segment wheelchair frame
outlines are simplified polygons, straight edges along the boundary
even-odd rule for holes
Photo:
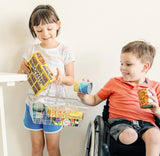
[[[86,137],[85,147],[84,156],[110,156],[109,151],[108,145],[105,142],[105,137],[106,139],[105,135],[106,130],[104,124],[104,122],[101,116],[97,116],[95,119],[95,120],[90,122],[87,130]]]
[[[95,120],[90,122],[87,130],[86,137],[85,148],[83,156],[111,156],[110,150],[114,150],[115,147],[112,147],[110,146],[112,138],[109,134],[109,127],[107,124],[106,119],[108,119],[109,115],[108,109],[109,111],[109,104],[108,106],[109,100],[107,100],[106,104],[104,107],[103,114],[102,112],[103,117],[102,117],[99,115],[96,116]],[[121,145],[121,147],[126,147],[128,148],[127,151],[131,151],[131,152],[130,156],[135,155],[139,156],[138,155],[142,156],[145,155],[145,149],[144,142],[141,141],[140,143],[141,147],[137,146],[136,144],[136,147],[137,151],[134,151],[134,149],[133,148],[136,143],[130,146],[131,145]],[[159,120],[156,116],[155,118],[155,122],[158,127],[160,127],[160,118]],[[128,156],[128,152],[127,154],[121,154],[124,156]],[[113,154],[112,156],[119,156],[117,154]],[[139,142],[139,141],[140,140],[136,141]],[[114,143],[111,144],[114,145]],[[133,150],[134,152],[132,153]],[[141,148],[141,151],[140,149]]]

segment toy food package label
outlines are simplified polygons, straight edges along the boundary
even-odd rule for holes
[[[56,109],[52,108],[54,107],[48,106],[47,111],[48,116],[54,118],[69,119],[75,119],[82,120],[84,116],[84,113],[76,108],[70,107],[62,106],[58,109],[54,108]]]
[[[84,113],[78,109],[76,108],[64,106],[60,106],[56,108],[55,106],[55,108],[50,106],[49,105],[47,109],[47,113],[50,119],[51,117],[52,119],[53,124],[57,125],[68,126],[75,127],[79,125],[79,120],[82,120],[84,116]]]
[[[74,119],[60,118],[52,118],[53,124],[56,125],[66,126],[77,127],[79,124],[79,120],[78,119]]]
[[[92,90],[92,86],[93,86],[92,82],[82,81],[81,82],[75,81],[74,84],[74,91],[77,92],[86,94],[90,94]]]
[[[141,108],[151,108],[154,106],[151,104],[150,103],[154,101],[150,98],[148,97],[153,94],[147,89],[149,88],[144,88],[146,89],[142,89],[138,90],[138,93],[140,105]]]
[[[27,77],[28,82],[30,85],[36,97],[37,96],[38,96],[40,92],[44,91],[43,90],[47,85],[55,80],[56,80],[56,78],[52,73],[47,64],[42,55],[39,51],[35,52],[34,52],[30,58],[28,62],[29,62],[29,67],[31,70],[31,71],[28,75],[28,79]]]

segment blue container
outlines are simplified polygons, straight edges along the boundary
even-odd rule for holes
[[[74,91],[81,93],[88,94],[90,94],[91,93],[93,84],[90,82],[84,81],[80,81],[82,82],[75,82],[74,85]]]

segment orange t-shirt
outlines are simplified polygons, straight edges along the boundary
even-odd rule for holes
[[[153,123],[154,125],[155,123],[154,116],[155,116],[151,110],[149,109],[144,109],[140,108],[139,100],[138,95],[138,90],[144,88],[152,88],[155,90],[160,106],[160,83],[155,81],[149,80],[147,77],[145,82],[142,84],[135,86],[126,81],[124,81],[122,77],[116,77],[111,79],[104,85],[104,87],[96,94],[103,100],[107,100],[105,99],[109,98],[109,118],[123,118],[127,119],[131,121],[136,120],[141,120]]]

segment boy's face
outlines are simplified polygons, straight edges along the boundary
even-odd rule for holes
[[[121,63],[120,70],[122,74],[124,80],[127,81],[128,81],[135,84],[139,84],[144,82],[145,81],[145,77],[146,73],[149,68],[149,64],[147,63],[142,63],[140,59],[139,59],[134,55],[130,52],[126,53],[122,53],[120,59]]]

